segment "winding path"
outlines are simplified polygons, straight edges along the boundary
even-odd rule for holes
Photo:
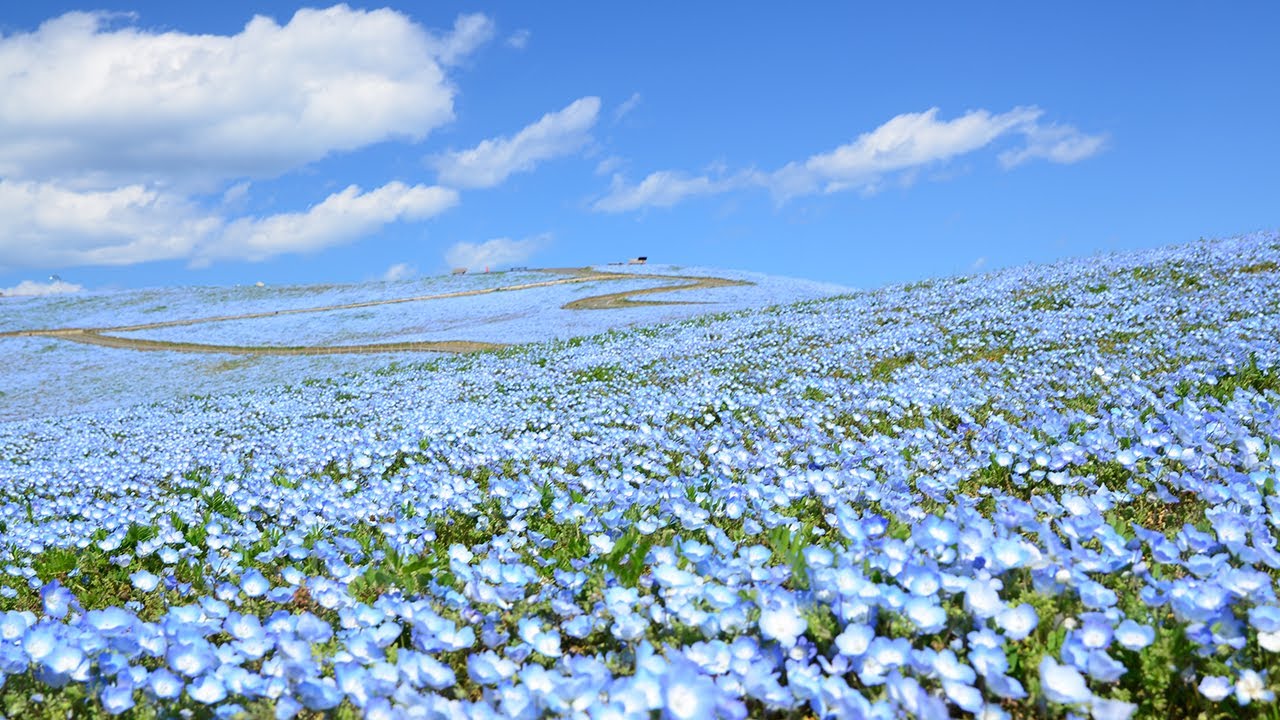
[[[125,337],[113,334],[217,322],[272,317],[283,315],[323,312],[523,290],[572,283],[633,279],[656,279],[677,281],[671,285],[590,296],[566,303],[562,308],[574,310],[614,309],[638,306],[691,304],[678,301],[632,301],[631,296],[709,288],[750,285],[750,282],[716,277],[599,271],[591,268],[551,268],[543,271],[569,276],[559,279],[471,290],[312,307],[164,321],[141,324],[91,328],[36,329],[0,332],[0,337],[49,337],[87,344],[144,351],[159,351],[245,355],[319,355],[425,351],[447,353],[466,353],[502,349],[506,344],[462,340],[336,345],[282,346],[268,345],[243,346],[167,341]]]

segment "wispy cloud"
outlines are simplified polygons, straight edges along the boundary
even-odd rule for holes
[[[442,35],[428,34],[429,45],[435,58],[442,64],[448,66],[456,65],[493,38],[496,28],[492,20],[481,13],[460,15],[456,20],[452,32]]]
[[[512,33],[507,37],[505,42],[507,46],[519,50],[526,48],[531,38],[531,32],[527,29],[519,29]]]
[[[544,235],[517,241],[509,238],[496,238],[480,243],[458,242],[446,251],[445,258],[450,267],[472,270],[497,269],[501,267],[515,265],[524,262],[549,241],[549,236]]]
[[[1106,134],[1090,135],[1084,134],[1071,125],[1032,126],[1025,131],[1026,143],[1023,147],[1003,152],[999,157],[1000,162],[1006,169],[1015,167],[1033,159],[1044,159],[1055,163],[1070,164],[1084,159],[1096,154],[1105,148],[1107,141]]]
[[[531,170],[542,161],[576,152],[588,143],[591,129],[596,122],[600,107],[600,99],[596,97],[583,97],[561,110],[547,114],[534,123],[525,127],[513,136],[488,139],[468,150],[449,152],[431,161],[439,173],[439,182],[452,187],[473,188],[484,188],[496,186],[515,173]]]
[[[649,175],[637,184],[630,185],[619,175],[614,175],[613,186],[608,194],[593,204],[594,209],[605,212],[621,212],[647,207],[669,207],[689,197],[717,194],[752,183],[752,176],[747,174],[726,178],[714,178],[703,175],[691,176],[675,171],[659,171]]]
[[[718,179],[708,175],[691,175],[675,171],[658,171],[632,186],[616,175],[608,193],[593,204],[594,209],[607,212],[620,212],[648,206],[667,207],[689,197],[719,193],[750,186],[766,188],[779,203],[799,196],[855,190],[870,195],[878,190],[887,178],[896,178],[900,185],[909,186],[918,179],[918,171],[988,147],[1002,137],[1021,136],[1024,145],[1000,155],[1001,166],[1009,169],[1035,157],[1058,163],[1072,163],[1093,155],[1105,146],[1105,136],[1085,134],[1069,125],[1042,125],[1039,121],[1044,112],[1037,107],[1017,107],[1007,112],[995,114],[985,110],[971,111],[951,120],[938,120],[939,109],[899,115],[849,143],[769,172],[745,170]]]
[[[24,280],[14,287],[0,288],[0,296],[12,297],[17,296],[40,296],[80,292],[84,289],[81,285],[58,280],[53,280],[46,282]]]
[[[614,110],[613,117],[614,122],[617,122],[634,110],[640,105],[642,98],[640,92],[634,92]]]

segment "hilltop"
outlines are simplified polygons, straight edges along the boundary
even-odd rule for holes
[[[392,363],[419,362],[435,354],[495,350],[510,345],[590,335],[616,328],[667,322],[699,315],[830,296],[850,289],[823,283],[716,269],[654,265],[498,272],[343,285],[162,288],[0,300],[0,340],[15,369],[0,387],[0,420],[119,407],[183,396],[230,392],[376,369]]]

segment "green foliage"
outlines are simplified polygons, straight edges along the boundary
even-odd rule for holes
[[[613,573],[625,587],[635,587],[645,571],[647,555],[653,543],[652,538],[642,534],[632,526],[615,543],[613,548],[604,558],[605,567]]]
[[[918,362],[918,356],[913,350],[903,354],[878,359],[872,365],[870,372],[871,378],[887,382],[891,381],[894,373],[898,370]]]

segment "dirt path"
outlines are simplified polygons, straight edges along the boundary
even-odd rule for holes
[[[570,276],[559,279],[471,290],[313,307],[205,317],[110,327],[41,329],[0,332],[0,337],[52,337],[86,344],[143,351],[163,351],[249,355],[315,355],[426,351],[446,353],[467,353],[504,348],[505,344],[461,340],[325,346],[278,346],[268,345],[244,346],[164,341],[105,334],[139,331],[225,321],[262,318],[283,315],[323,312],[506,292],[582,282],[635,279],[655,279],[679,281],[672,285],[591,296],[569,302],[561,307],[572,310],[605,309],[652,305],[689,304],[681,301],[634,301],[629,297],[637,295],[752,284],[748,282],[712,277],[598,271],[591,268],[555,268],[544,271]]]
[[[628,307],[688,304],[695,304],[688,301],[642,301],[631,300],[631,296],[721,287],[752,285],[747,281],[701,276],[685,276],[631,273],[613,273],[610,275],[644,279],[681,280],[683,284],[597,295],[572,301],[564,305],[564,309],[580,310],[591,309],[614,309]],[[556,270],[551,272],[572,272],[572,270]]]

